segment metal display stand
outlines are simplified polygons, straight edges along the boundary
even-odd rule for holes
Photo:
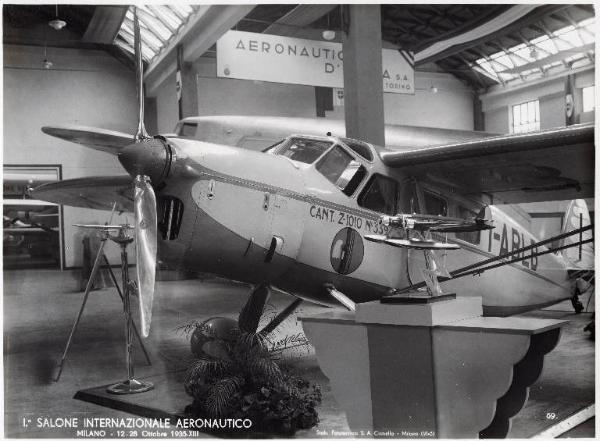
[[[153,389],[154,385],[149,382],[143,382],[134,378],[133,359],[133,329],[136,329],[131,312],[131,305],[130,298],[132,289],[128,273],[128,269],[127,246],[133,241],[133,237],[126,235],[125,232],[126,228],[122,227],[116,237],[112,236],[109,238],[121,246],[122,282],[124,293],[124,310],[126,317],[125,333],[126,343],[127,380],[110,386],[106,390],[110,393],[117,394],[131,394],[144,392]]]
[[[127,247],[134,239],[125,233],[131,227],[127,225],[118,226],[118,234],[112,237],[108,232],[108,228],[105,228],[90,276],[87,282],[82,304],[67,341],[59,366],[55,382],[59,381],[75,333],[80,321],[96,276],[100,267],[101,258],[106,263],[110,276],[123,303],[126,317],[126,348],[127,380],[108,387],[108,392],[119,394],[127,394],[143,392],[153,388],[152,384],[139,381],[134,379],[133,360],[133,333],[137,337],[147,362],[151,366],[150,359],[131,314],[131,285],[128,270]],[[103,251],[105,243],[109,239],[121,246],[122,292],[107,258]]]

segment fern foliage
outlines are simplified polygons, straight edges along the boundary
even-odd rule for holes
[[[253,332],[243,332],[238,329],[224,339],[217,338],[204,344],[203,348],[209,348],[208,352],[199,350],[194,351],[196,358],[188,369],[185,381],[185,390],[193,399],[193,403],[185,409],[192,417],[229,418],[249,418],[253,423],[253,430],[267,433],[290,434],[299,429],[307,429],[319,423],[316,408],[321,402],[320,388],[299,377],[293,375],[280,367],[273,352],[269,348],[269,342],[264,336]],[[192,341],[195,333],[201,333],[206,331],[200,323],[192,332]]]

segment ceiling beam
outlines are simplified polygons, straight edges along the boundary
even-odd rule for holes
[[[469,73],[470,73],[475,77],[475,81],[476,83],[474,89],[479,90],[488,88],[487,87],[487,85],[482,77],[482,75],[476,70],[472,68],[471,63],[462,56],[463,55],[457,54],[458,59],[467,67]]]
[[[527,64],[508,69],[503,72],[510,73],[515,73],[517,74],[522,71],[535,68],[540,68],[545,65],[558,61],[561,61],[566,68],[570,68],[570,66],[564,63],[564,59],[569,56],[580,53],[585,55],[587,51],[590,51],[594,49],[594,42],[586,45],[562,51]]]
[[[478,73],[471,68],[469,63],[467,62],[458,55],[454,57],[445,59],[437,63],[437,64],[442,70],[451,74],[460,80],[466,82],[473,91],[481,90],[486,88],[486,84],[482,82]],[[465,67],[460,67],[464,64]]]
[[[479,45],[487,41],[499,38],[505,35],[516,31],[535,22],[548,15],[570,6],[568,5],[546,5],[542,6],[534,5],[523,5],[512,6],[508,11],[480,26],[444,42],[439,42],[434,44],[415,55],[415,62],[417,65],[437,61],[465,50]]]
[[[594,14],[594,5],[592,4],[574,4],[573,6],[590,14],[593,16]]]
[[[152,62],[148,68],[144,77],[148,96],[152,95],[163,81],[176,71],[176,48],[181,43],[184,48],[183,57],[185,62],[194,62],[204,54],[222,35],[233,27],[253,9],[255,5],[228,5],[202,5],[190,16],[189,20],[183,27],[179,34],[175,36]]]
[[[385,32],[390,31],[397,31],[401,33],[404,38],[417,37],[420,37],[412,39],[418,39],[423,37],[427,38],[431,38],[431,33],[426,33],[416,28],[408,29],[398,23],[391,21],[386,21],[382,26]]]
[[[468,6],[463,9],[463,11],[470,11],[471,17],[458,26],[453,27],[453,29],[441,35],[437,34],[434,36],[427,39],[422,39],[414,50],[417,52],[423,50],[440,40],[453,38],[482,25],[498,15],[507,11],[511,7],[508,5],[491,5],[475,14]]]
[[[512,52],[505,47],[499,44],[494,41],[489,41],[483,44],[493,48],[499,52],[504,53],[509,59],[513,65],[513,69],[520,65],[514,60],[519,59],[525,62],[526,65],[530,61]],[[515,73],[517,73],[521,79],[524,79],[520,71]]]
[[[553,34],[545,25],[544,20],[540,20],[539,25],[544,32],[548,37],[551,42],[557,53],[559,53],[561,50],[558,46],[554,37],[552,36]],[[568,68],[570,67],[567,62],[563,58],[562,62],[565,67]],[[542,48],[537,45],[535,45],[536,49],[540,49],[543,50]],[[544,51],[550,55],[547,56],[552,56],[553,54],[545,50]],[[543,70],[540,66],[540,70],[542,70],[543,72]],[[572,46],[568,42],[569,46]],[[537,29],[537,24],[536,27]]]
[[[115,39],[129,6],[112,6],[97,6],[90,22],[82,38],[82,42],[105,44],[112,44]]]
[[[591,64],[573,69],[564,69],[558,72],[533,80],[522,82],[515,80],[510,83],[510,91],[515,92],[525,88],[529,88],[562,78],[568,75],[574,75],[581,72],[592,71],[595,65]],[[486,95],[486,97],[498,96],[506,93],[506,89],[499,86],[494,86]]]
[[[299,28],[305,27],[316,21],[329,13],[339,5],[334,4],[300,4],[270,25],[262,33],[286,36],[294,36]]]

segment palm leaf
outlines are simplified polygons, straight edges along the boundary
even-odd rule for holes
[[[200,377],[211,378],[220,377],[227,373],[230,367],[230,363],[228,361],[220,359],[204,358],[197,358],[192,364],[188,370],[186,378],[186,382],[190,382],[197,381]]]
[[[249,332],[241,332],[237,340],[235,350],[242,352],[254,350],[264,350],[266,351],[269,345],[269,339],[265,336],[259,333]]]
[[[282,377],[282,373],[277,363],[273,360],[267,355],[265,356],[255,355],[247,358],[247,366],[250,373],[254,376],[265,378],[267,378],[277,383]]]
[[[241,387],[244,383],[244,379],[238,376],[234,376],[230,377],[224,378],[215,383],[211,386],[207,395],[205,407],[211,416],[219,416],[224,414],[227,406],[234,395]]]

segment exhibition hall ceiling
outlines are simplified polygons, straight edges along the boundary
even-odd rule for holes
[[[479,91],[497,84],[516,84],[594,63],[595,20],[593,6],[589,4],[508,5],[504,4],[424,4],[402,5],[386,4],[381,7],[383,40],[400,48],[414,52],[417,69],[436,69],[451,73]],[[3,7],[4,43],[104,49],[123,60],[131,59],[133,39],[132,12],[125,6],[91,5],[53,5],[5,5]],[[348,27],[348,15],[345,5],[322,5],[267,4],[255,6],[234,28],[250,32],[261,32],[293,36],[301,35],[301,30],[330,29],[338,32]],[[173,3],[168,5],[152,5],[141,7],[140,17],[144,59],[149,65],[179,33],[185,32],[186,25],[203,6]],[[68,24],[58,32],[46,25],[57,16]],[[491,32],[481,30],[498,21],[503,25]]]

